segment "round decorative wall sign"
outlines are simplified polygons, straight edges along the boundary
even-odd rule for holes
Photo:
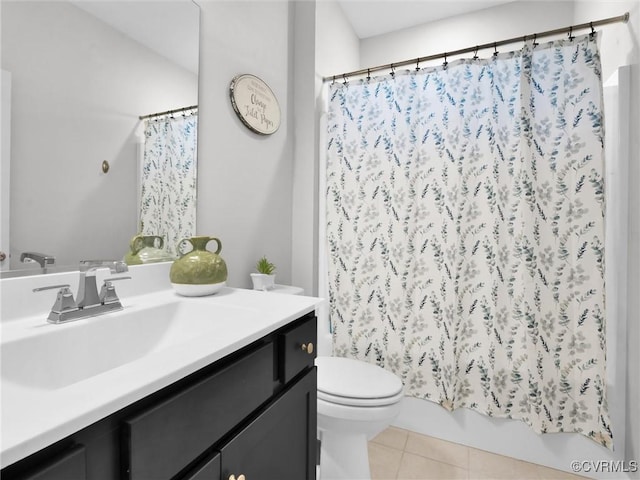
[[[256,133],[263,135],[269,135],[277,131],[280,125],[281,115],[279,104],[274,94],[267,84],[257,77],[250,74],[242,74],[233,78],[230,85],[230,94],[231,102],[236,113],[240,119],[248,128]]]

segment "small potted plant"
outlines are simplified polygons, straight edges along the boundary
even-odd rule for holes
[[[254,290],[259,290],[266,291],[271,289],[274,287],[275,279],[275,265],[268,260],[265,255],[257,261],[256,266],[257,273],[252,273],[250,274],[253,284]]]

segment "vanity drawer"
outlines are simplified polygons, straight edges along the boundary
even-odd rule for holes
[[[133,480],[168,479],[174,476],[259,406],[272,396],[274,383],[274,348],[272,343],[268,343],[214,373],[210,376],[166,399],[123,423],[123,456],[126,477]]]
[[[316,355],[317,331],[317,321],[314,314],[310,313],[301,318],[295,325],[279,334],[278,340],[281,358],[279,364],[279,375],[280,379],[283,383],[287,383],[299,373],[306,368],[313,366]]]

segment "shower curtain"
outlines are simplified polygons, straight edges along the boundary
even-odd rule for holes
[[[157,235],[163,237],[166,251],[173,256],[178,256],[178,242],[195,234],[196,210],[196,191],[197,173],[196,164],[197,142],[197,114],[187,116],[165,117],[145,121],[145,137],[141,187],[140,220],[140,232],[145,235]]]
[[[449,410],[465,407],[491,416],[523,420],[538,432],[579,432],[612,449],[612,438],[605,393],[604,235],[602,84],[596,34],[539,45],[527,42],[520,51],[497,54],[487,59],[465,59],[437,67],[330,85],[327,116],[326,221],[330,315],[335,355],[348,356],[378,364],[402,377],[407,395],[430,400]]]

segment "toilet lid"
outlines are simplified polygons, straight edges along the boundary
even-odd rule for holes
[[[403,395],[403,388],[402,381],[394,374],[378,366],[354,359],[338,357],[317,357],[315,361],[318,372],[317,378],[318,398],[335,403],[358,406],[375,406],[388,405],[399,401]]]

